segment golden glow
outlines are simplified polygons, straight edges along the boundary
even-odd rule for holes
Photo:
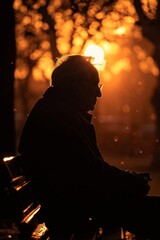
[[[30,24],[32,20],[30,16],[25,16],[23,19],[23,24],[26,25]]]
[[[132,143],[131,134],[132,130],[135,131],[134,126],[139,125],[142,133],[141,123],[155,124],[156,116],[153,112],[150,100],[150,97],[157,83],[157,78],[159,74],[159,69],[156,65],[152,57],[155,50],[154,41],[149,41],[143,37],[142,26],[135,24],[139,19],[133,0],[122,0],[114,1],[113,7],[108,7],[104,0],[90,1],[83,1],[75,0],[72,8],[69,0],[40,0],[36,1],[28,0],[24,1],[20,0],[14,0],[14,5],[16,20],[15,30],[16,36],[16,49],[17,53],[16,60],[15,79],[16,101],[15,106],[17,123],[16,125],[18,134],[21,129],[21,124],[33,103],[33,102],[49,84],[52,70],[54,69],[54,64],[53,59],[64,54],[77,54],[92,55],[97,63],[96,67],[100,73],[100,80],[105,83],[103,90],[103,98],[99,99],[98,104],[97,119],[104,115],[104,123],[108,121],[108,115],[114,117],[110,120],[111,128],[107,123],[105,130],[109,132],[109,142],[115,145],[122,144],[125,139],[130,139],[128,147]],[[140,0],[143,5],[143,10],[147,18],[153,18],[156,13],[157,0]],[[39,7],[43,5],[43,16],[48,16],[53,24],[51,29],[48,21],[45,22]],[[115,128],[114,121],[120,122],[120,132]],[[116,130],[117,137],[113,138],[114,135],[110,134],[112,127]],[[122,123],[126,124],[126,128],[122,128]],[[140,136],[138,144],[141,144],[142,140]],[[50,56],[45,56],[50,52]],[[92,44],[93,48],[88,46]],[[100,56],[102,55],[102,61]]]
[[[98,70],[102,70],[100,69],[104,68],[104,50],[99,46],[95,44],[90,44],[85,48],[84,52],[84,56],[92,56],[93,58],[93,63],[97,68]]]
[[[4,162],[11,161],[14,157],[15,156],[11,156],[9,157],[4,157],[3,160]]]
[[[22,80],[26,78],[29,72],[29,67],[23,62],[21,61],[23,60],[17,60],[17,67],[14,74],[16,79]]]
[[[23,213],[25,216],[22,221],[22,223],[25,222],[25,223],[29,223],[33,217],[37,214],[37,211],[38,213],[41,207],[40,203],[36,208],[31,211],[29,210],[32,209],[33,204],[32,204],[26,208],[23,212]],[[30,211],[29,213],[27,212]]]
[[[32,53],[31,52],[30,58],[31,60],[35,60],[39,58],[41,56],[42,52],[41,50],[37,49]]]
[[[29,44],[26,39],[21,36],[19,36],[17,40],[18,40],[17,48],[19,52],[20,50],[20,52],[30,47],[27,45]]]
[[[148,18],[153,19],[155,19],[156,15],[156,10],[158,5],[158,1],[156,0],[141,0],[142,4],[142,7],[144,11]]]
[[[120,27],[115,30],[115,34],[120,35],[122,35],[126,33],[126,28],[123,26]]]
[[[54,67],[54,64],[52,59],[51,58],[51,53],[48,51],[47,53],[46,51],[44,55],[39,58],[36,66],[32,68],[32,75],[34,80],[37,81],[44,81],[44,77],[49,80]]]
[[[59,38],[57,38],[56,41],[58,51],[63,55],[68,53],[68,52],[70,48],[70,46],[69,41],[66,41],[66,39],[61,37]]]
[[[46,223],[40,223],[42,224],[38,224],[38,225],[34,231],[32,233],[32,239],[41,239],[41,238],[46,232],[47,230],[48,232],[48,229],[45,224]],[[48,237],[47,239],[49,239]]]
[[[32,70],[32,74],[35,81],[42,81],[40,80],[44,78],[43,77],[41,69],[40,69],[36,67],[35,66]]]
[[[111,73],[118,74],[123,70],[128,71],[132,70],[131,69],[131,64],[129,59],[128,58],[125,58],[121,59],[114,64],[111,70],[113,72]]]
[[[141,62],[139,64],[139,68],[140,68],[142,72],[146,73],[150,73],[154,75],[152,76],[158,77],[159,73],[159,70],[154,61],[152,57],[146,57],[145,59],[141,60]]]
[[[91,1],[85,15],[82,12],[83,8],[87,7],[86,2],[77,1],[77,11],[72,10],[66,1],[65,9],[63,9],[63,0],[50,0],[47,6],[47,13],[53,18],[54,24],[56,47],[60,55],[69,54],[88,54],[93,56],[95,60],[94,64],[95,64],[98,70],[105,70],[105,58],[112,57],[113,55],[120,54],[121,44],[126,40],[122,36],[140,39],[140,29],[136,31],[135,23],[138,17],[136,13],[134,5],[132,1],[125,0],[119,0],[115,2],[114,7],[111,11],[107,12],[101,1]],[[52,51],[51,48],[50,40],[46,31],[50,27],[47,23],[42,21],[43,19],[42,14],[38,13],[39,6],[46,6],[45,0],[39,1],[33,4],[32,8],[29,10],[27,6],[20,0],[14,0],[14,8],[18,13],[16,16],[17,21],[16,28],[16,35],[17,53],[22,53],[18,55],[15,73],[15,78],[19,79],[19,80],[27,78],[39,81],[45,81],[45,75],[49,81],[50,73],[47,69],[53,69],[52,60],[53,56],[50,57],[44,60],[44,52]],[[157,0],[142,0],[143,4],[143,8],[151,9],[152,13],[156,10],[157,4]],[[129,64],[123,62],[123,64],[116,64],[115,73],[120,72],[120,68],[128,69]],[[154,65],[149,71],[156,77],[159,72]],[[94,44],[94,50],[88,50],[88,44],[91,39],[91,44]],[[143,52],[141,51],[137,52],[138,59],[143,58]],[[27,61],[27,60],[34,62],[33,66],[33,72]],[[140,68],[144,73],[145,67],[143,63],[140,63]],[[20,58],[22,60],[27,59],[20,66],[19,62]],[[25,30],[32,33],[25,36]],[[41,63],[43,58],[43,65]],[[45,64],[45,70],[43,67]]]
[[[141,60],[145,59],[146,57],[146,52],[140,47],[136,45],[133,47],[133,51],[134,50],[136,54],[138,59]]]

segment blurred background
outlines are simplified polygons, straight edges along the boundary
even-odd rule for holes
[[[98,101],[94,113],[93,121],[96,127],[98,144],[106,161],[119,167],[136,171],[151,171],[153,180],[151,193],[160,195],[160,72],[160,1],[156,0],[88,0],[84,1],[74,0],[0,0],[0,6],[1,10],[0,19],[1,32],[0,81],[0,157],[18,154],[18,145],[21,132],[28,114],[39,97],[41,97],[50,84],[50,78],[57,58],[65,54],[80,54],[93,56],[95,60],[94,64],[99,71],[101,81],[104,85],[102,91],[103,96]]]

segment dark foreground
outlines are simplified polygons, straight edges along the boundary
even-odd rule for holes
[[[104,230],[99,227],[90,228],[88,225],[88,231],[83,232],[83,228],[81,234],[77,235],[73,234],[67,238],[63,237],[57,238],[51,238],[50,235],[49,229],[46,228],[45,221],[41,217],[41,207],[37,200],[34,199],[30,183],[25,177],[24,173],[19,164],[19,158],[15,157],[11,157],[0,162],[0,240],[32,240],[36,239],[43,240],[123,240],[145,240],[147,239],[142,239],[135,236],[121,228],[111,231],[109,230],[104,233]],[[153,170],[150,167],[150,163],[149,159],[132,159],[126,163],[122,160],[114,158],[110,158],[110,163],[126,169],[143,172],[149,171],[151,175],[152,180],[151,185],[150,195],[160,195],[160,172],[157,168]]]

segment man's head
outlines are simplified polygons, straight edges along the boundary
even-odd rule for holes
[[[58,59],[54,70],[52,74],[52,85],[56,88],[63,92],[66,96],[70,97],[74,97],[75,101],[85,110],[93,110],[96,102],[96,98],[101,96],[101,93],[99,85],[99,75],[97,70],[93,65],[91,62],[92,57],[87,57],[80,55],[68,55]]]

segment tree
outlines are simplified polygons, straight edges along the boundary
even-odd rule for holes
[[[159,70],[160,68],[160,35],[159,31],[160,21],[160,2],[159,0],[149,4],[149,0],[148,3],[148,7],[147,5],[145,9],[149,11],[144,12],[141,2],[135,0],[134,3],[139,19],[138,18],[137,24],[141,26],[143,36],[148,39],[154,44],[155,48],[153,57],[158,67]],[[155,110],[157,119],[157,132],[156,136],[155,149],[153,161],[153,167],[160,167],[160,74],[158,74],[158,83],[151,100]]]
[[[137,40],[141,34],[155,45],[154,61],[149,64],[143,60],[149,70],[155,77],[159,78],[159,53],[160,49],[158,32],[160,13],[160,5],[159,1],[123,0],[108,1],[102,0],[80,0],[74,1],[70,0],[60,1],[48,0],[44,1],[36,0],[27,0],[20,2],[15,0],[16,23],[17,39],[17,56],[16,81],[20,80],[24,90],[22,96],[31,96],[27,94],[29,81],[49,81],[50,77],[50,73],[54,65],[55,60],[57,56],[70,53],[76,54],[83,53],[86,46],[90,43],[95,43],[105,49],[105,57],[108,57],[106,47],[113,44],[122,46],[134,38]],[[160,156],[160,111],[159,104],[160,80],[153,95],[152,100],[156,115],[157,121],[157,132],[154,158],[157,163]],[[111,76],[112,72],[106,67],[105,71],[108,71]],[[26,114],[31,110],[27,107]],[[47,74],[48,67],[50,70]]]
[[[15,154],[15,144],[14,111],[14,88],[13,90],[14,82],[15,59],[15,36],[14,27],[15,27],[14,23],[15,23],[13,7],[13,0],[6,0],[4,1],[0,1],[0,6],[1,12],[0,16],[1,32],[1,43],[0,47],[1,51],[0,62],[1,73],[0,86],[0,116],[1,114],[0,121],[0,157],[2,157]]]

